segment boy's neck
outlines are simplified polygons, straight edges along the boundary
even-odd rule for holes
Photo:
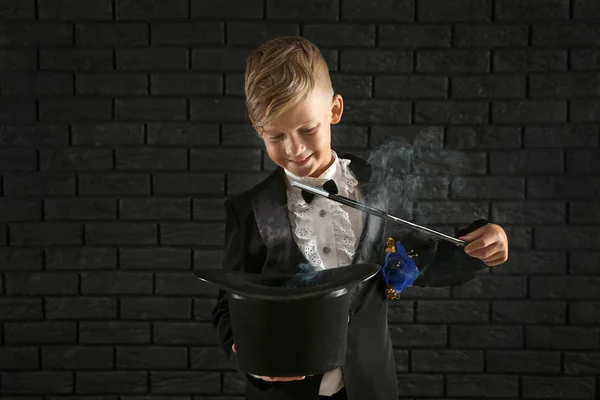
[[[312,174],[308,176],[312,177],[317,178],[323,174],[327,169],[331,167],[331,166],[334,162],[336,158],[334,153],[331,149],[330,152],[330,158],[329,162],[322,167],[320,167]]]

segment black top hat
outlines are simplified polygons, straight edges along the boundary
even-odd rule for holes
[[[252,274],[214,269],[198,269],[193,272],[202,280],[215,285],[230,294],[228,301],[233,335],[240,368],[246,373],[264,376],[305,376],[323,373],[341,366],[345,361],[347,329],[350,300],[348,293],[350,288],[376,275],[380,268],[378,264],[356,264],[348,266],[287,275]]]

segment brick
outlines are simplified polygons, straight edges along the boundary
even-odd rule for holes
[[[417,203],[415,211],[415,223],[422,224],[468,224],[477,219],[482,218],[486,218],[488,214],[488,204],[481,202],[422,202]]]
[[[68,125],[54,125],[36,124],[31,126],[15,125],[4,125],[0,127],[0,145],[17,146],[60,146],[67,145],[69,140]]]
[[[194,220],[209,221],[225,221],[226,217],[222,199],[193,199],[192,211]]]
[[[183,170],[187,169],[187,150],[181,149],[135,148],[116,149],[116,168],[119,170]]]
[[[68,372],[35,371],[37,372],[3,372],[1,376],[3,388],[3,394],[68,394],[73,392],[73,384],[72,373]]]
[[[41,224],[33,223],[15,223],[11,225],[10,241],[11,245],[24,246],[41,246],[64,245],[81,245],[83,238],[81,225],[77,224],[59,223],[45,223]]]
[[[190,109],[191,119],[196,120],[201,120],[204,122],[218,122],[225,120],[229,122],[238,121],[247,121],[247,111],[245,101],[240,98],[223,97],[219,98],[202,98],[192,99]]]
[[[51,297],[46,299],[45,304],[45,315],[47,319],[104,319],[117,318],[117,311],[118,307],[116,298],[98,297]]]
[[[0,270],[5,271],[19,271],[21,272],[29,270],[42,270],[42,261],[43,255],[41,250],[35,249],[11,248],[2,248],[0,251]]]
[[[191,216],[191,207],[189,199],[171,199],[150,198],[146,199],[122,199],[119,204],[119,218],[125,220],[158,220],[163,219],[188,220]]]
[[[70,24],[62,23],[56,23],[38,22],[34,23],[22,22],[14,22],[10,23],[0,23],[0,46],[3,47],[13,46],[22,47],[47,46],[70,46],[73,42],[72,29]]]
[[[575,101],[571,102],[570,113],[570,121],[580,122],[585,121],[585,122],[600,121],[600,101],[594,100],[582,100],[580,101]]]
[[[493,70],[496,72],[536,72],[559,71],[566,71],[567,67],[567,52],[562,50],[530,49],[499,49],[494,51],[493,64]]]
[[[149,245],[156,244],[157,240],[157,225],[150,223],[133,223],[107,222],[105,223],[87,223],[85,227],[85,240],[87,245]]]
[[[321,46],[375,46],[375,25],[353,24],[344,24],[336,23],[335,25],[315,24],[305,24],[303,30],[303,36]]]
[[[379,28],[378,45],[382,47],[412,47],[416,48],[431,47],[449,47],[451,42],[451,31],[449,26],[441,25],[415,25],[381,25]]]
[[[213,394],[219,392],[220,388],[220,374],[215,372],[178,371],[176,372],[150,372],[150,387],[152,393],[185,394],[191,393],[198,394]]]
[[[187,369],[187,349],[184,347],[168,347],[164,346],[142,347],[136,346],[134,347],[116,347],[116,368],[121,369],[142,369],[146,370],[153,369]]]
[[[82,394],[107,393],[146,393],[147,387],[147,373],[141,371],[137,372],[131,371],[119,371],[95,372],[76,372],[76,381],[77,392]]]
[[[112,107],[110,99],[90,98],[72,97],[74,98],[54,99],[50,100],[44,98],[39,100],[39,112],[41,121],[66,121],[109,120],[112,116]]]
[[[526,93],[525,77],[513,76],[487,75],[489,76],[478,76],[458,77],[452,78],[451,82],[450,93],[453,98],[524,98]]]
[[[486,103],[470,102],[461,102],[424,101],[415,103],[415,122],[431,124],[432,123],[455,124],[471,124],[486,123],[488,120],[488,107]]]
[[[145,74],[125,73],[97,74],[78,74],[76,78],[77,94],[81,95],[104,96],[135,95],[141,95],[148,94],[148,80]]]
[[[600,228],[596,227],[588,227],[580,228],[576,226],[561,227],[563,228],[547,227],[541,227],[536,230],[535,247],[541,249],[561,249],[576,250],[580,249],[584,250],[597,248],[600,244]]]
[[[192,69],[197,70],[219,73],[240,72],[245,72],[246,60],[252,49],[243,48],[217,47],[219,48],[197,48],[192,50]]]
[[[52,346],[41,348],[42,366],[45,369],[56,370],[75,370],[113,369],[113,349],[109,347],[64,346]]]
[[[147,124],[147,140],[148,144],[168,145],[181,145],[185,146],[196,145],[215,145],[219,144],[219,126],[216,124],[211,124],[188,122],[174,123],[167,122],[163,123],[151,123]]]
[[[116,4],[115,15],[117,20],[142,19],[153,19],[186,18],[188,17],[188,0],[175,0],[167,4],[150,0],[139,0],[135,1],[131,0],[119,0]]]
[[[223,252],[218,250],[198,250],[197,248],[194,252],[194,267],[201,267],[204,265],[221,265],[223,260]]]
[[[5,282],[7,294],[12,295],[60,295],[77,294],[78,290],[78,278],[77,274],[71,273],[46,273],[29,272],[27,273],[7,273]]]
[[[566,304],[563,302],[551,301],[553,302],[543,301],[535,301],[530,300],[526,301],[495,301],[492,305],[492,321],[500,323],[545,324],[564,324],[566,321]]]
[[[217,339],[215,330],[211,323],[189,322],[153,322],[153,338],[155,344],[176,345],[213,345],[217,344]]]
[[[569,223],[588,224],[600,224],[600,206],[597,202],[593,201],[586,202],[573,202],[569,203]]]
[[[600,152],[596,149],[585,149],[581,150],[577,150],[567,151],[566,157],[567,167],[567,171],[573,173],[591,173],[598,170],[600,167],[599,156],[600,158]]]
[[[529,78],[530,85],[529,89],[531,97],[560,98],[596,96],[600,95],[600,74],[592,72],[584,72],[582,73],[573,73],[562,75],[536,75]]]
[[[144,140],[144,126],[140,123],[100,123],[96,124],[72,124],[73,145],[80,145],[109,146],[118,145],[143,144]]]
[[[384,124],[403,123],[405,124],[410,122],[410,104],[405,101],[374,99],[362,100],[362,99],[346,105],[345,116],[346,121],[352,123],[365,123]]]
[[[554,398],[558,399],[579,398],[593,399],[596,395],[595,380],[593,377],[522,377],[522,392],[524,398],[537,398],[541,396],[551,399]]]
[[[35,4],[33,0],[29,1],[13,0],[5,0],[0,6],[0,13],[3,19],[11,20],[14,19],[35,19]]]
[[[490,68],[490,56],[488,50],[471,50],[454,49],[450,50],[425,50],[417,51],[416,60],[416,72],[449,74],[460,73],[481,73],[488,72]]]
[[[261,0],[251,0],[241,3],[234,0],[226,0],[216,3],[206,2],[202,0],[191,0],[191,17],[210,18],[234,18],[257,19],[263,18],[264,10],[264,2]]]
[[[561,371],[561,357],[559,352],[543,351],[530,351],[492,350],[487,352],[486,363],[486,371],[493,373],[512,373],[535,374],[559,374]]]
[[[525,202],[502,202],[492,205],[492,220],[496,223],[500,224],[505,223],[544,224],[566,223],[566,208],[564,203],[560,202],[540,202],[529,201]]]
[[[511,248],[516,249],[531,249],[532,245],[532,228],[530,227],[506,226],[505,229],[507,236],[511,238]]]
[[[496,0],[495,5],[495,18],[499,20],[516,20],[529,19],[533,20],[556,19],[568,19],[570,6],[568,0],[541,0],[527,1],[521,0],[517,1],[505,0]]]
[[[411,286],[404,289],[402,293],[404,299],[419,299],[424,298],[428,299],[443,298],[449,298],[451,293],[450,287],[423,287]]]
[[[116,201],[111,199],[72,198],[74,199],[49,199],[44,202],[44,216],[46,220],[90,220],[94,219],[115,220],[117,217],[117,210]]]
[[[244,74],[240,73],[225,74],[225,94],[233,96],[245,96],[245,78]],[[339,92],[335,83],[333,84],[335,92]],[[331,73],[332,84],[334,78]],[[352,88],[354,90],[358,89]],[[370,77],[366,77],[370,79]]]
[[[122,120],[183,120],[187,118],[187,105],[185,99],[150,98],[146,99],[139,98],[135,99],[115,99],[115,119]]]
[[[193,306],[194,314],[193,319],[198,321],[207,322],[212,321],[212,311],[215,307],[216,301],[215,299],[209,299],[195,298],[193,301]]]
[[[487,0],[482,1],[478,0],[418,0],[417,19],[422,22],[456,22],[489,21],[491,13],[491,1]]]
[[[525,298],[527,294],[527,287],[526,278],[522,277],[481,276],[479,277],[463,284],[464,285],[452,287],[452,296],[455,298]]]
[[[223,242],[224,232],[224,224],[220,223],[210,223],[182,222],[180,223],[162,223],[160,229],[160,243],[163,245],[172,245],[217,246],[221,246]]]
[[[184,195],[217,194],[221,195],[224,194],[225,183],[223,174],[213,173],[185,173],[179,172],[175,174],[157,173],[152,175],[152,181],[153,193],[159,195]]]
[[[569,303],[569,321],[571,324],[584,325],[598,325],[600,320],[600,302],[596,301],[575,301]]]
[[[190,349],[190,368],[193,370],[226,370],[231,368],[230,363],[228,363],[221,349],[213,347],[194,347]]]
[[[372,74],[379,73],[404,73],[413,71],[413,57],[411,51],[403,50],[357,49],[355,50],[341,50],[341,70],[345,72],[356,73],[368,73]]]
[[[40,170],[59,171],[77,171],[100,170],[109,170],[113,168],[113,160],[112,151],[108,149],[82,148],[57,148],[53,149],[40,149]]]
[[[516,47],[527,46],[528,40],[528,27],[525,25],[503,25],[499,23],[493,23],[495,24],[475,25],[464,24],[455,26],[453,44],[457,47]]]
[[[111,22],[107,23],[80,23],[75,26],[75,35],[77,46],[137,46],[149,44],[149,30],[147,25],[143,23],[118,23]]]
[[[43,314],[41,300],[33,298],[7,297],[0,297],[0,320],[6,321],[10,321],[12,320],[17,321],[41,319]]]
[[[446,98],[448,91],[448,83],[447,78],[441,77],[419,76],[377,76],[375,79],[375,95],[378,97],[392,97],[413,99],[416,98]]]
[[[211,74],[197,74],[199,73],[188,74],[160,73],[151,75],[151,90],[152,94],[163,95],[192,95],[196,96],[205,95],[218,95],[222,94],[223,83],[221,75]]]
[[[177,23],[167,23],[157,22],[151,24],[151,41],[153,45],[186,45],[190,46],[212,44],[224,44],[224,23],[220,22],[195,22],[191,23],[178,21]]]
[[[600,373],[600,353],[583,352],[571,353],[566,352],[564,358],[564,370],[567,375],[592,375]]]
[[[449,396],[463,397],[461,396],[482,398],[489,397],[518,397],[519,389],[519,377],[511,375],[450,375],[446,377],[447,392]]]
[[[415,350],[411,352],[411,371],[418,372],[472,372],[483,371],[483,351],[465,350]]]
[[[31,122],[35,121],[35,103],[32,99],[14,98],[9,99],[5,97],[6,98],[0,99],[0,119],[3,123],[10,122]]]
[[[150,323],[146,322],[125,322],[121,321],[107,322],[91,322],[83,321],[79,323],[79,343],[98,344],[108,344],[112,345],[119,344],[146,344],[150,343]]]
[[[483,302],[469,301],[453,301],[449,300],[439,301],[433,301],[421,300],[417,305],[417,322],[439,322],[443,323],[464,322],[484,322],[488,321],[489,315],[489,305]]]
[[[77,327],[75,322],[56,322],[52,321],[32,322],[4,323],[4,344],[29,344],[38,346],[44,344],[70,344],[76,342]]]
[[[56,48],[52,49],[40,49],[40,69],[47,70],[89,71],[88,70],[104,71],[113,69],[113,52],[108,49],[86,49],[64,48]]]
[[[451,178],[450,189],[450,197],[453,199],[470,199],[479,200],[484,198],[505,199],[520,199],[524,198],[524,193],[525,189],[524,178],[520,177],[500,177],[486,176],[484,177],[461,177]]]
[[[40,19],[55,19],[69,20],[86,19],[101,20],[112,19],[112,2],[101,0],[87,1],[85,4],[81,3],[74,3],[64,0],[38,0],[38,11]]]
[[[529,252],[513,251],[511,248],[508,261],[504,264],[494,267],[493,272],[500,274],[562,274],[566,273],[566,267],[567,261],[566,256],[563,252],[553,251],[527,251]],[[509,237],[509,242],[512,242],[512,238]]]
[[[332,74],[331,77],[333,86],[336,93],[344,93],[345,96],[367,97],[371,97],[372,91],[372,78],[367,76],[353,75],[349,75],[345,74],[341,75],[336,75]]]
[[[188,50],[183,48],[174,48],[151,47],[147,48],[118,49],[116,52],[116,66],[118,70],[148,71],[163,70],[167,70],[188,69]]]
[[[191,263],[192,257],[190,251],[186,249],[172,248],[152,248],[148,249],[128,248],[121,248],[119,254],[120,267],[123,269],[140,270],[178,270],[180,269],[187,270],[191,269]],[[157,291],[158,289],[158,281],[157,283]]]
[[[239,22],[233,21],[227,24],[227,44],[232,45],[240,45],[255,46],[275,38],[283,36],[298,36],[300,31],[299,25],[296,23],[274,22],[265,22],[261,21],[253,22]],[[319,42],[320,46],[326,42]]]
[[[231,196],[242,192],[248,190],[265,179],[269,175],[266,173],[261,173],[259,174],[228,174],[227,179],[227,183],[226,194]]]
[[[112,272],[103,271],[101,272],[85,272],[81,273],[81,293],[86,295],[103,294],[151,294],[153,287],[153,278],[151,273],[135,272],[124,272],[126,271]]]
[[[358,0],[346,0],[341,2],[341,20],[365,20],[370,22],[377,21],[400,21],[405,22],[414,20],[414,12],[415,6],[413,0],[384,0],[377,3],[369,3]]]
[[[530,278],[530,298],[559,299],[567,298],[586,299],[593,299],[600,298],[600,294],[596,290],[600,282],[600,277],[574,276],[555,277],[547,276],[535,276]]]
[[[352,147],[359,147],[363,148],[367,146],[368,142],[368,134],[367,127],[346,125],[342,126],[338,125],[333,125],[331,131],[331,142],[333,147],[336,148],[341,146]]]
[[[569,253],[569,272],[573,274],[586,274],[590,273],[595,274],[599,271],[600,263],[598,260],[600,260],[600,252],[594,251],[575,251]]]
[[[597,70],[600,66],[600,50],[596,49],[571,49],[571,70]]]
[[[466,127],[452,126],[447,128],[446,139],[446,147],[461,149],[492,149],[521,148],[521,127],[499,126]]]
[[[37,153],[35,149],[15,148],[8,148],[4,149],[0,149],[0,171],[14,172],[25,171],[33,171],[37,169]]]
[[[523,147],[556,147],[560,148],[594,146],[599,142],[598,126],[570,124],[562,126],[534,126],[525,128]]]
[[[143,298],[135,297],[137,298],[123,298],[120,302],[120,314],[121,318],[129,320],[189,320],[191,317],[191,299],[175,299],[163,297]]]
[[[598,328],[563,326],[528,326],[526,329],[526,347],[532,349],[580,350],[598,349],[599,345],[599,332]],[[577,341],[572,339],[577,337]]]
[[[45,251],[45,268],[48,270],[62,270],[117,269],[117,253],[116,249],[100,248],[83,248],[50,248]]]
[[[37,70],[37,61],[36,50],[32,49],[0,49],[0,70],[5,71],[12,71]]]
[[[598,44],[600,40],[600,28],[597,23],[577,21],[576,23],[548,23],[532,26],[532,31],[531,44],[535,46],[541,45],[562,46],[566,46],[571,47],[589,45],[593,46]]]
[[[3,370],[23,370],[38,369],[39,365],[38,349],[34,347],[5,347],[0,349],[0,367]]]
[[[125,195],[146,194],[150,194],[150,179],[148,174],[140,173],[112,173],[90,174],[83,173],[78,175],[79,194],[88,195]]]
[[[492,123],[517,123],[521,124],[536,123],[542,122],[546,123],[555,122],[553,123],[565,122],[567,112],[565,102],[540,100],[523,100],[517,101],[492,102]]]
[[[437,325],[422,325],[411,324],[407,325],[390,325],[390,334],[394,347],[411,349],[418,348],[445,347],[447,338],[446,326]]]
[[[290,0],[285,2],[267,1],[266,6],[266,16],[268,19],[321,20],[339,20],[339,0]]]
[[[523,344],[523,329],[518,326],[450,326],[449,339],[450,347],[457,348],[484,348],[488,349],[499,348],[522,348]]]
[[[442,396],[443,392],[443,375],[408,374],[402,373],[397,375],[398,381],[398,392],[401,397],[410,396],[414,396],[418,397],[427,396]]]
[[[527,198],[533,198],[556,199],[566,200],[564,199],[578,199],[593,198],[599,196],[600,190],[600,179],[593,176],[575,176],[565,177],[561,176],[545,177],[528,177],[528,188]]]
[[[600,7],[598,3],[592,0],[575,0],[573,4],[573,16],[576,18],[596,18],[600,17]]]
[[[10,72],[1,74],[2,86],[1,95],[16,96],[50,96],[73,95],[73,80],[70,74],[50,72]]]
[[[407,301],[401,300],[393,303],[389,305],[388,312],[388,321],[391,323],[414,322],[414,306],[413,301]]]
[[[222,171],[260,171],[261,154],[261,150],[239,149],[222,149],[200,150],[192,149],[190,153],[190,169],[195,170],[211,172]]]

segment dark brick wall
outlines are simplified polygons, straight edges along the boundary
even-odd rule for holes
[[[192,277],[192,268],[219,266],[224,222],[222,198],[254,185],[273,168],[246,119],[243,96],[244,59],[255,45],[272,36],[301,34],[320,45],[330,65],[336,89],[347,100],[343,124],[334,128],[334,147],[362,154],[391,138],[406,138],[423,129],[435,132],[443,154],[464,151],[467,163],[457,167],[448,183],[431,176],[418,204],[434,227],[451,228],[477,217],[491,218],[507,228],[511,251],[509,262],[463,287],[408,291],[402,300],[392,302],[389,316],[398,362],[401,398],[489,398],[592,399],[600,396],[600,151],[600,3],[596,0],[285,0],[85,0],[1,0],[0,11],[0,398],[8,400],[111,399],[238,400],[243,383],[219,353],[209,317],[215,291]]]

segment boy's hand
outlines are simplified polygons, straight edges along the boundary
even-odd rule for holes
[[[290,377],[271,377],[261,376],[251,375],[253,376],[268,382],[287,382],[291,381],[304,380],[306,376]],[[232,345],[232,349],[235,353],[236,352],[236,348],[235,344]]]
[[[470,256],[480,259],[488,266],[493,266],[501,264],[507,261],[508,257],[508,240],[505,231],[498,225],[489,223],[466,235],[457,238],[465,241],[469,244],[465,247],[465,252]]]

